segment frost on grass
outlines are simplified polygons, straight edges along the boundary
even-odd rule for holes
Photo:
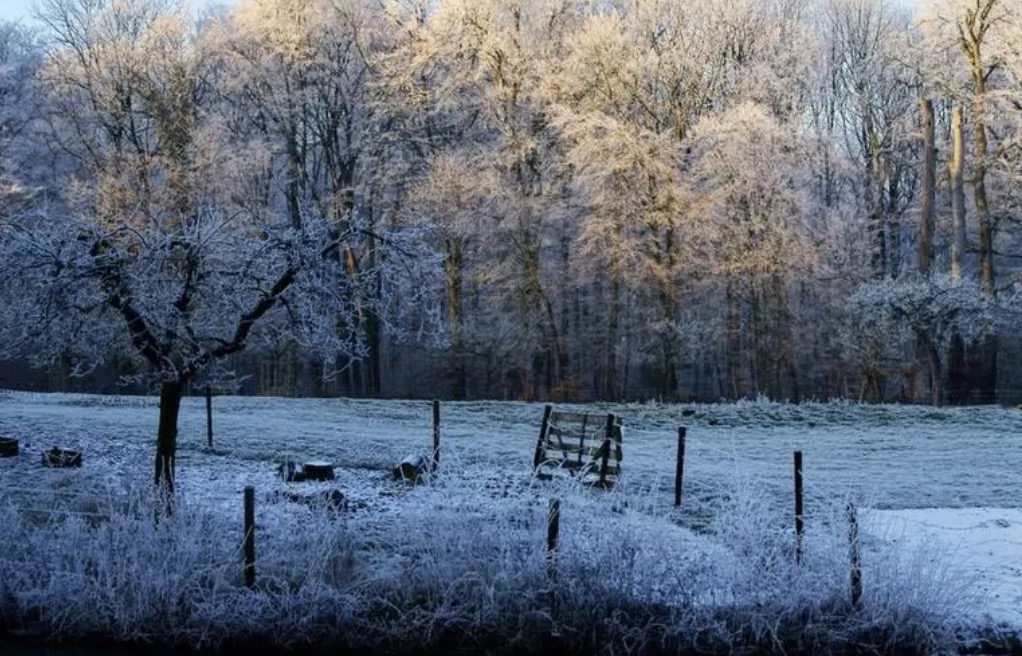
[[[0,595],[4,624],[65,637],[93,635],[194,646],[224,646],[254,639],[287,647],[311,642],[345,647],[463,649],[496,644],[513,653],[555,644],[571,653],[648,652],[696,647],[713,652],[750,652],[765,645],[823,649],[850,642],[890,650],[902,646],[929,652],[952,646],[982,600],[936,541],[891,540],[863,513],[864,600],[860,613],[850,607],[846,505],[903,507],[933,499],[958,504],[998,499],[1000,468],[1014,469],[1019,454],[1001,437],[1018,424],[1018,415],[991,409],[930,410],[836,404],[789,405],[762,401],[696,408],[698,415],[719,417],[721,427],[691,426],[683,507],[670,507],[674,441],[681,408],[650,403],[608,407],[627,418],[622,484],[610,492],[588,490],[569,479],[537,483],[529,474],[541,406],[517,403],[455,403],[445,405],[441,470],[417,487],[389,479],[393,462],[430,446],[429,406],[421,402],[218,398],[217,444],[227,455],[206,452],[202,400],[187,399],[182,417],[181,495],[176,514],[156,520],[145,475],[152,455],[137,436],[149,434],[152,413],[145,403],[95,401],[82,396],[6,394],[0,430],[31,438],[30,452],[61,436],[86,450],[89,466],[74,473],[38,470],[33,456],[0,464]],[[337,486],[351,502],[348,514],[286,500],[276,469],[284,450],[301,460],[324,458],[339,465],[337,482],[301,484],[311,493]],[[805,447],[806,523],[802,566],[795,566],[790,490],[791,448]],[[248,484],[257,487],[256,587],[243,587],[241,490]],[[556,556],[545,553],[549,499],[561,499],[561,529]],[[965,430],[981,461],[962,466],[959,443]],[[983,485],[962,486],[977,467],[985,467]]]
[[[736,486],[708,532],[699,535],[645,509],[629,491],[589,494],[569,481],[539,486],[521,474],[499,482],[478,472],[479,476],[438,475],[429,485],[405,489],[402,499],[385,510],[338,518],[320,509],[262,502],[257,525],[257,586],[250,590],[241,585],[240,518],[182,500],[174,516],[153,515],[154,502],[141,487],[128,495],[112,494],[90,514],[56,511],[44,519],[24,512],[9,496],[0,499],[1,594],[7,626],[39,625],[54,636],[68,638],[100,633],[122,640],[166,642],[203,648],[261,637],[284,647],[314,641],[350,646],[469,648],[502,643],[509,650],[540,647],[553,633],[570,649],[583,651],[603,645],[616,652],[669,645],[741,650],[794,639],[822,646],[852,637],[891,640],[892,617],[902,635],[931,646],[948,641],[957,609],[955,596],[942,594],[930,560],[922,559],[871,582],[866,613],[850,613],[847,602],[847,549],[838,518],[819,513],[806,537],[803,567],[792,564],[792,533],[754,488]],[[561,535],[555,555],[546,553],[547,501],[552,494],[561,499]]]

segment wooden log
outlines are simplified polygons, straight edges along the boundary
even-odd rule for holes
[[[415,454],[407,457],[391,470],[395,480],[403,480],[415,483],[419,482],[429,471],[429,460],[424,456],[420,454]]]
[[[82,467],[82,452],[54,447],[42,453],[42,463],[44,467],[63,468]]]
[[[17,439],[4,437],[0,437],[0,457],[14,457],[19,455],[19,443]]]
[[[312,481],[326,481],[335,479],[334,467],[331,463],[322,461],[306,462],[303,468],[305,480]]]

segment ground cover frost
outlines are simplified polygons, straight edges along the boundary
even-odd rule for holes
[[[1020,471],[1019,415],[1008,410],[893,408],[841,404],[693,406],[697,414],[683,418],[680,407],[643,404],[586,408],[591,412],[616,411],[626,419],[624,475],[620,488],[609,493],[585,491],[565,480],[537,484],[529,472],[541,406],[516,403],[443,404],[443,470],[430,485],[411,488],[391,483],[387,469],[406,455],[429,447],[429,404],[403,401],[215,399],[216,449],[206,449],[201,399],[187,399],[182,420],[179,511],[155,522],[146,492],[155,414],[153,398],[5,393],[0,398],[0,431],[29,443],[27,456],[0,464],[4,621],[71,637],[99,633],[126,640],[166,641],[196,647],[229,644],[265,635],[281,646],[328,639],[350,647],[377,647],[538,648],[555,641],[564,649],[649,652],[680,647],[743,652],[775,644],[791,649],[860,642],[880,650],[914,644],[924,651],[956,644],[972,626],[1013,623],[1011,569],[994,570],[995,587],[983,582],[981,569],[955,568],[963,556],[949,540],[899,540],[891,523],[909,511],[949,519],[948,510],[920,509],[935,500],[944,506],[1008,505],[1009,470]],[[343,515],[280,501],[275,466],[283,456],[334,461],[351,510]],[[846,502],[885,509],[863,512],[865,588],[862,611],[849,608]],[[248,591],[240,581],[241,491],[246,484],[257,487],[257,588]],[[792,447],[806,452],[807,526],[804,564],[794,567],[790,484]],[[689,424],[685,504],[671,508],[674,426]],[[41,470],[33,454],[57,443],[85,449],[87,466],[80,471]],[[562,534],[555,559],[545,553],[547,502],[554,496],[562,501]],[[984,525],[1004,533],[1017,519],[1002,513]],[[975,458],[960,456],[967,444]],[[1010,555],[1010,539],[998,553]]]

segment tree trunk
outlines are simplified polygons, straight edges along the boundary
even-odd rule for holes
[[[965,161],[963,120],[961,106],[955,106],[952,115],[952,136],[953,144],[952,157],[949,163],[949,173],[951,184],[952,216],[952,234],[950,275],[953,281],[957,281],[961,279],[966,240],[966,214],[964,194],[964,165]]]
[[[961,281],[966,241],[966,213],[964,191],[964,169],[965,161],[964,134],[962,110],[960,106],[954,106],[952,116],[952,156],[949,165],[949,174],[951,185],[952,217],[952,232],[950,276],[954,281]],[[949,399],[952,404],[961,404],[966,401],[968,388],[965,370],[966,364],[964,341],[956,333],[952,337],[948,359],[948,385]]]
[[[981,280],[983,292],[989,298],[993,299],[996,295],[993,244],[993,225],[988,203],[986,184],[986,159],[988,147],[985,122],[985,78],[979,67],[979,59],[977,55],[974,72],[976,83],[974,102],[975,123],[974,128],[975,150],[974,181],[974,197],[979,227],[979,241]],[[981,378],[979,386],[982,394],[982,402],[991,403],[996,401],[996,396],[999,342],[997,335],[989,335],[981,342],[979,355]]]
[[[734,281],[729,281],[726,290],[727,320],[726,367],[726,388],[732,399],[738,398],[742,388],[741,373],[741,341],[740,300],[737,293],[734,289]]]
[[[462,325],[462,283],[463,261],[461,239],[456,237],[445,239],[445,249],[444,268],[446,281],[447,309],[447,325],[452,337],[451,355],[453,359],[453,377],[451,381],[451,395],[454,400],[465,400],[467,393],[467,383]]]
[[[993,258],[993,229],[985,183],[986,173],[987,140],[985,125],[985,95],[978,91],[974,103],[975,122],[974,129],[975,136],[974,192],[974,197],[979,227],[979,240],[981,280],[984,293],[992,299],[995,294],[995,276]]]
[[[620,307],[620,286],[615,275],[612,271],[612,278],[610,288],[610,304],[608,310],[607,333],[605,360],[606,364],[603,394],[604,400],[616,400],[617,396],[617,347]]]
[[[943,389],[942,370],[939,352],[935,344],[928,337],[922,337],[927,355],[928,365],[931,382],[932,404],[936,407],[942,406],[944,394]]]
[[[924,274],[929,272],[933,256],[934,216],[936,169],[936,157],[933,102],[929,99],[924,97],[920,101],[923,129],[923,167],[921,185],[921,207],[919,229],[919,247],[918,260],[920,272]]]
[[[185,381],[177,381],[161,383],[157,449],[155,463],[155,485],[162,485],[169,494],[173,494],[174,490],[176,447],[179,414]]]
[[[983,50],[984,42],[992,25],[999,19],[990,17],[1000,0],[977,0],[963,5],[964,13],[960,18],[958,28],[960,37],[959,44],[969,64],[973,85],[973,127],[974,145],[973,188],[979,234],[979,246],[981,281],[984,294],[991,299],[996,296],[996,285],[994,265],[994,227],[988,203],[986,181],[988,148],[986,122],[986,84],[989,77],[997,68],[997,63],[989,63],[984,59]],[[980,387],[983,401],[990,402],[996,399],[999,342],[996,335],[990,335],[982,343],[979,350]]]

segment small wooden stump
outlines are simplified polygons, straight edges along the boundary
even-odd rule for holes
[[[414,483],[418,483],[429,471],[429,461],[425,456],[419,455],[411,455],[406,458],[391,470],[395,480],[405,480]]]
[[[54,447],[42,453],[42,463],[44,467],[65,468],[82,467],[82,452]]]
[[[333,466],[330,462],[317,461],[305,463],[303,469],[306,481],[326,481],[335,479],[335,475]]]
[[[14,457],[19,455],[19,443],[17,439],[12,438],[0,437],[0,457]]]

